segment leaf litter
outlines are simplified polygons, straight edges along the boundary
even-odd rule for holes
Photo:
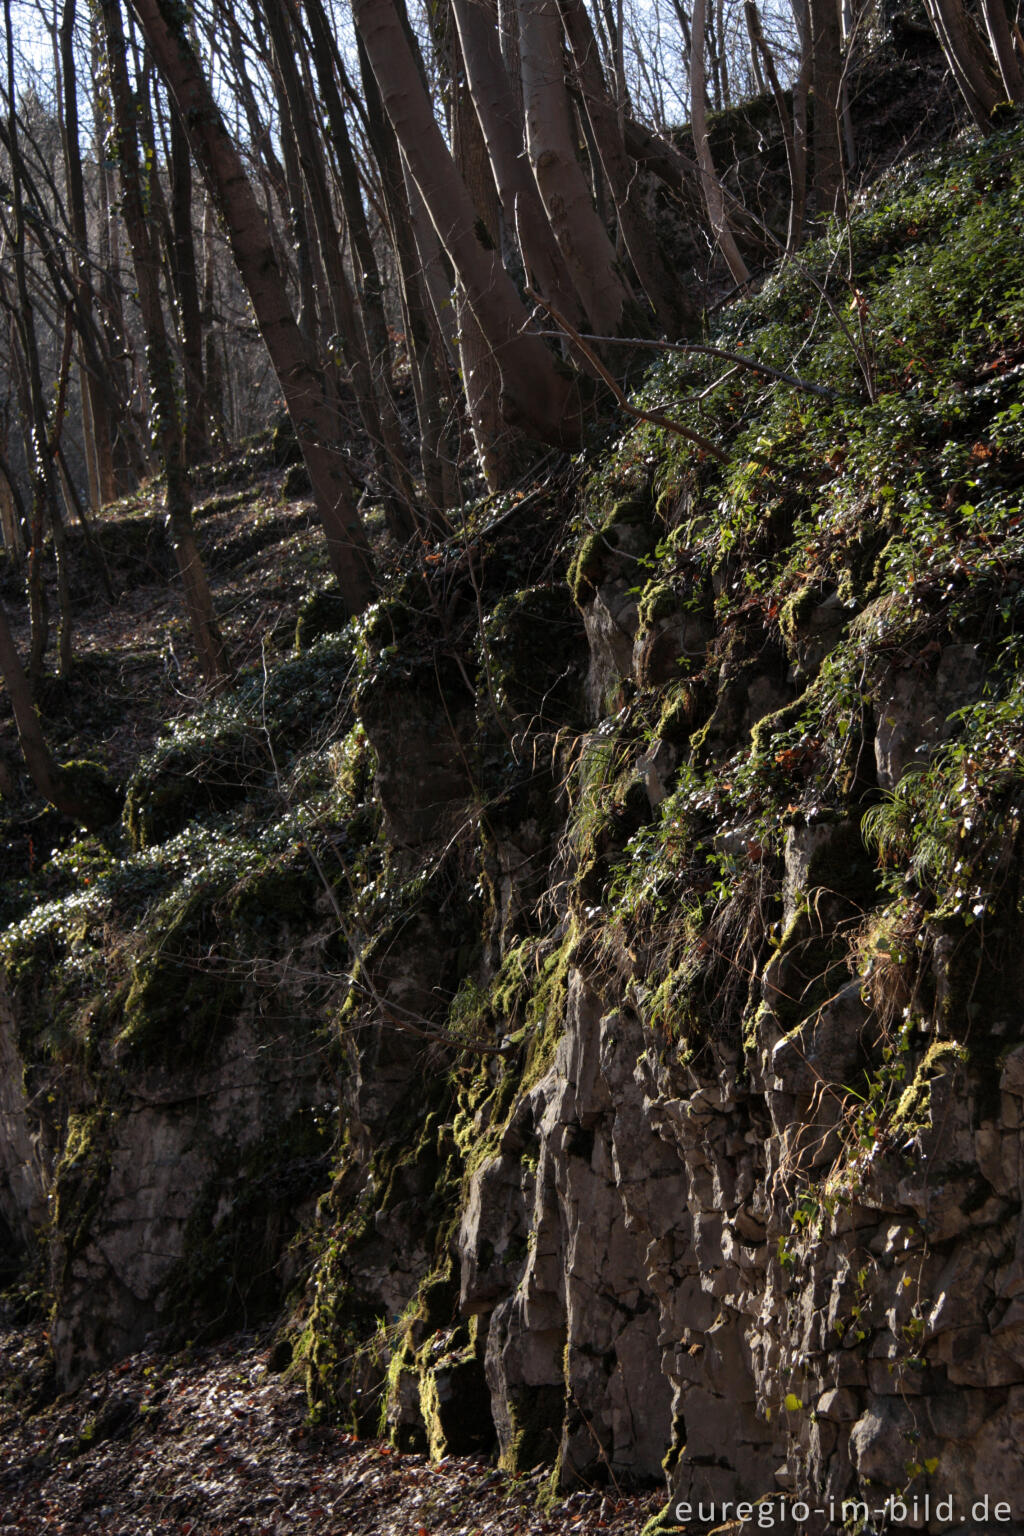
[[[543,1508],[537,1499],[549,1470],[512,1478],[482,1459],[450,1456],[433,1464],[423,1455],[398,1453],[385,1441],[360,1439],[336,1426],[313,1426],[300,1382],[270,1370],[271,1340],[250,1333],[171,1355],[145,1349],[92,1377],[77,1391],[46,1402],[53,1390],[43,1325],[17,1327],[0,1319],[0,1536],[318,1536],[553,1536],[557,1533],[635,1535],[664,1501],[659,1492],[630,1493],[611,1487],[581,1489]]]

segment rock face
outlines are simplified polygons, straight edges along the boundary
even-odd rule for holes
[[[395,883],[388,902],[354,907],[340,1070],[311,1046],[341,996],[271,1032],[254,978],[237,994],[212,1050],[181,1062],[112,1056],[64,1082],[30,1058],[16,999],[0,1015],[0,1218],[23,1247],[53,1214],[54,1351],[65,1384],[191,1309],[213,1326],[231,1307],[271,1304],[288,1276],[284,1247],[305,1207],[315,1261],[300,1345],[314,1398],[369,1428],[382,1416],[400,1445],[496,1451],[510,1469],[549,1463],[560,1486],[603,1478],[666,1482],[672,1508],[784,1497],[816,1504],[927,1494],[966,1514],[980,1492],[1024,1510],[1024,1238],[1020,1218],[1024,1168],[1024,952],[1012,893],[983,944],[973,916],[878,889],[880,864],[861,836],[866,792],[895,819],[908,766],[933,763],[986,679],[977,647],[943,637],[910,668],[884,653],[857,655],[856,692],[824,705],[813,691],[825,655],[848,631],[846,612],[828,597],[796,606],[782,633],[758,609],[716,628],[706,585],[696,578],[638,601],[634,569],[652,540],[632,503],[584,548],[573,577],[582,616],[566,619],[564,596],[537,587],[502,617],[504,643],[472,696],[467,671],[435,651],[393,655],[361,688],[357,707],[379,765],[377,788]],[[728,820],[713,796],[747,751],[765,776],[806,773],[764,813]],[[829,709],[841,711],[834,760],[811,782]],[[572,630],[559,651],[523,640],[541,619]],[[330,1182],[322,1117],[328,1100],[343,1121]],[[703,796],[677,798],[683,763]],[[805,1531],[834,1529],[828,1516],[809,1516]]]
[[[1024,1402],[1024,1283],[1020,1213],[1024,1113],[1024,1049],[999,1000],[1020,995],[1020,961],[1010,959],[994,1000],[971,1001],[963,927],[924,929],[916,983],[892,938],[865,938],[886,915],[856,814],[794,817],[771,869],[750,826],[718,833],[720,858],[751,861],[747,890],[725,909],[731,923],[749,925],[743,986],[714,965],[711,941],[737,948],[725,919],[674,951],[679,970],[671,977],[569,900],[531,965],[550,979],[553,948],[562,958],[558,985],[535,989],[525,1072],[502,1098],[498,1064],[460,1093],[463,1156],[447,1162],[448,1217],[433,1251],[409,1212],[390,1226],[396,1252],[417,1251],[402,1298],[389,1291],[388,1311],[402,1316],[384,1412],[400,1441],[464,1449],[485,1407],[505,1465],[554,1464],[561,1486],[602,1477],[666,1480],[671,1504],[719,1508],[768,1496],[822,1502],[928,1495],[969,1513],[979,1488],[998,1487],[1001,1502],[1024,1506],[1024,1474],[1013,1446]],[[874,761],[883,786],[929,758],[956,729],[950,719],[982,686],[976,649],[952,644],[927,658],[913,679],[880,666],[860,740],[851,744],[857,785]],[[649,637],[670,630],[664,611],[645,618],[622,573],[643,543],[629,525],[591,554],[581,578],[591,656],[583,684],[592,709],[625,696]],[[820,663],[821,614],[811,604],[790,687],[774,649],[731,646],[718,665],[718,701],[687,724],[713,760],[736,749],[766,708],[782,730],[796,689]],[[619,782],[639,783],[650,807],[662,802],[681,756],[677,726],[621,755]],[[524,1009],[501,987],[491,992],[497,1038],[521,1039]],[[594,837],[621,844],[632,798],[606,785],[611,820]],[[972,1058],[962,1045],[965,1008],[976,1021],[984,1005],[989,1044]],[[513,864],[498,844],[504,908],[515,907]],[[372,1308],[374,1288],[354,1251],[348,1278]],[[474,1428],[445,1406],[457,1392],[473,1403]],[[565,868],[565,842],[551,842],[552,884]],[[812,1514],[804,1530],[836,1528]]]
[[[76,1073],[35,1064],[27,1074],[19,1048],[17,1012],[5,987],[0,1008],[0,1057],[4,1065],[0,1122],[0,1213],[24,1254],[45,1238],[55,1305],[50,1335],[59,1382],[74,1388],[91,1371],[140,1347],[150,1335],[180,1333],[184,1321],[200,1332],[266,1309],[290,1278],[284,1248],[325,1179],[333,1122],[323,1053],[315,1050],[304,1028],[268,1027],[252,997],[209,1053],[182,1052],[179,1061],[143,1061],[131,1054]]]

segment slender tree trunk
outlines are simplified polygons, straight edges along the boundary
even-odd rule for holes
[[[311,34],[313,61],[337,171],[337,183],[352,249],[358,301],[357,317],[365,342],[373,391],[401,501],[411,509],[416,501],[406,465],[400,423],[392,389],[392,354],[384,305],[382,281],[360,189],[359,178],[336,73],[340,63],[321,0],[304,0],[304,15]]]
[[[774,58],[765,39],[756,0],[745,0],[745,15],[753,59],[760,59],[773,96],[783,136],[790,183],[790,201],[786,247],[787,254],[792,255],[798,247],[801,239],[805,215],[806,195],[806,158],[798,155],[794,122],[778,74]],[[794,85],[794,98],[798,88]]]
[[[813,115],[814,185],[817,213],[835,212],[841,217],[845,210],[841,113],[841,41],[837,0],[808,0],[811,40],[811,85],[814,107]]]
[[[981,0],[981,5],[990,44],[1008,100],[1019,104],[1024,102],[1024,72],[1015,51],[1013,37],[1008,19],[1004,0]]]
[[[501,381],[498,365],[478,325],[461,284],[456,291],[462,376],[477,455],[490,491],[502,490],[523,471],[523,444],[502,420],[500,405]],[[453,70],[452,142],[456,163],[474,202],[479,226],[496,248],[500,245],[501,210],[479,121],[470,102],[469,95]]]
[[[696,154],[701,174],[701,188],[712,231],[736,284],[742,286],[749,282],[750,274],[736,243],[726,210],[724,194],[714,166],[707,129],[707,106],[705,82],[705,38],[706,0],[694,0],[692,19],[692,47],[690,61],[691,99],[691,122]]]
[[[113,604],[116,599],[108,568],[102,549],[97,543],[86,511],[69,470],[63,450],[58,443],[56,450],[56,463],[63,491],[65,504],[81,525],[89,553],[108,601]]]
[[[317,362],[296,324],[267,227],[223,119],[185,33],[182,17],[173,0],[130,0],[152,53],[174,98],[193,151],[223,219],[238,270],[247,291],[286,402],[307,466],[332,565],[349,612],[358,613],[372,600],[375,590],[369,544],[354,502],[347,464],[338,447],[340,420],[326,394]]]
[[[342,257],[341,244],[332,209],[320,142],[314,128],[310,106],[295,63],[293,38],[284,12],[275,0],[264,0],[264,11],[279,68],[324,269],[333,313],[335,331],[341,338],[359,413],[370,441],[389,530],[398,542],[405,543],[416,531],[414,491],[408,471],[398,421],[393,409],[382,416],[372,377],[364,332],[357,316]]]
[[[0,527],[2,531],[4,547],[13,566],[20,570],[24,556],[24,529],[27,525],[27,518],[19,487],[10,466],[9,455],[9,411],[6,403],[0,415]]]
[[[30,643],[28,669],[30,678],[37,680],[41,674],[49,637],[49,612],[43,577],[44,544],[46,523],[45,501],[34,477],[31,481],[31,500],[27,516],[23,519],[28,538],[27,587],[30,627]],[[19,365],[20,353],[15,319],[12,311],[9,323],[9,341],[11,362],[23,431],[22,436],[26,462],[31,463],[31,447],[26,429],[31,417],[23,368]],[[8,476],[12,489],[16,490],[16,482]]]
[[[991,116],[1000,98],[995,74],[979,34],[960,0],[925,0],[925,7],[954,78],[978,126],[985,132],[993,130]]]
[[[172,355],[166,332],[159,283],[159,258],[143,200],[133,105],[127,71],[119,0],[99,0],[106,45],[116,148],[122,187],[122,211],[133,257],[140,315],[146,342],[154,438],[158,442],[166,479],[166,514],[169,536],[182,580],[194,646],[204,677],[216,686],[231,676],[231,667],[214,611],[212,599],[192,526],[192,497],[175,397]]]
[[[443,509],[457,505],[459,453],[452,429],[457,412],[449,382],[450,369],[445,338],[429,295],[418,250],[401,154],[391,125],[385,113],[369,61],[359,45],[360,69],[365,98],[368,134],[380,172],[383,195],[400,277],[404,320],[420,434],[420,450],[426,497],[443,521]]]
[[[132,376],[135,370],[121,300],[125,285],[121,268],[121,254],[110,192],[110,176],[103,147],[107,129],[108,102],[104,85],[94,94],[94,145],[98,206],[97,233],[99,278],[97,295],[107,371],[99,376],[109,379],[111,393],[118,403],[117,411],[108,414],[114,470],[114,496],[126,495],[150,469],[148,450],[132,408]],[[94,18],[91,34],[92,58],[95,80],[103,82],[100,44]]]
[[[48,748],[36,710],[31,685],[18,655],[4,606],[0,602],[0,668],[10,701],[20,745],[27,769],[39,793],[60,812],[80,823],[89,824],[88,809],[69,786]]]
[[[558,446],[573,447],[579,443],[581,424],[575,384],[558,371],[542,339],[527,333],[528,315],[489,238],[481,235],[471,197],[456,169],[417,72],[401,21],[392,0],[353,0],[355,20],[400,145],[441,242],[463,285],[481,331],[497,359],[502,379],[502,405],[505,422]]]
[[[187,138],[177,116],[172,111],[170,124],[173,251],[170,266],[178,302],[180,318],[182,363],[185,391],[185,456],[190,466],[201,462],[210,453],[204,376],[202,320],[192,217],[192,179],[190,155]]]
[[[794,170],[799,199],[795,190],[791,205],[786,251],[792,254],[804,238],[807,213],[808,183],[808,147],[809,143],[808,114],[812,58],[809,0],[791,0],[799,44],[799,61],[797,74],[793,84],[792,101],[794,145]]]
[[[553,233],[525,154],[525,129],[520,105],[505,68],[495,12],[480,0],[451,0],[470,95],[479,123],[506,223],[518,238],[520,255],[529,284],[575,323],[583,320],[578,298]]]
[[[603,335],[627,334],[636,320],[636,306],[619,269],[613,245],[593,206],[590,192],[577,158],[562,59],[562,29],[557,0],[518,0],[521,62],[527,149],[544,207],[567,268],[592,327]]]
[[[72,652],[72,624],[66,555],[52,459],[33,308],[28,289],[21,159],[17,116],[11,0],[4,0],[8,109],[8,140],[13,210],[12,251],[17,299],[11,334],[11,362],[17,380],[24,427],[26,454],[32,485],[32,548],[30,554],[30,597],[33,624],[32,663],[34,676],[41,669],[47,636],[46,614],[40,598],[42,544],[47,518],[53,532],[60,604],[59,669],[63,676],[70,667]]]
[[[63,138],[69,215],[74,243],[71,253],[71,269],[77,284],[79,304],[91,317],[92,294],[90,286],[83,276],[83,263],[89,254],[84,182],[79,139],[78,86],[74,46],[75,0],[65,0],[60,29],[60,50],[63,90]],[[97,507],[116,496],[116,486],[110,432],[105,400],[96,375],[88,369],[83,356],[79,364],[83,420],[83,433],[92,502]]]
[[[204,363],[205,395],[211,436],[215,445],[223,446],[226,440],[226,430],[223,401],[223,373],[215,324],[216,318],[216,251],[214,234],[215,212],[212,200],[207,195],[204,199],[203,231],[202,324],[204,339]]]
[[[657,234],[642,206],[639,182],[624,148],[622,114],[608,95],[600,65],[597,42],[583,0],[560,0],[561,12],[586,113],[590,119],[603,169],[611,190],[625,247],[660,328],[672,337],[694,333],[700,323],[696,307],[688,297],[677,274],[672,273],[659,248]]]

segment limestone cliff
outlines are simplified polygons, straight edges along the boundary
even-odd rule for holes
[[[275,1305],[317,1412],[389,1429],[400,1447],[496,1451],[511,1470],[550,1464],[554,1482],[665,1478],[668,1506],[741,1500],[951,1499],[959,1517],[981,1493],[1010,1504],[1024,1530],[1023,952],[1018,868],[1024,780],[1021,292],[1015,273],[1023,205],[1019,132],[894,177],[862,214],[724,323],[722,344],[815,382],[817,393],[686,359],[663,366],[647,396],[730,445],[725,469],[644,425],[531,496],[491,510],[396,587],[354,636],[313,646],[275,695],[281,710],[301,683],[331,728],[292,766],[292,800],[259,864],[236,858],[186,894],[168,871],[140,954],[108,949],[114,886],[98,905],[11,930],[1,1044],[2,1216],[24,1250],[46,1237],[58,1368],[65,1381],[152,1331]],[[144,766],[128,801],[137,850],[121,868],[122,885],[178,837],[241,838],[245,809],[218,796],[209,740],[252,802],[261,761],[241,716]],[[58,958],[80,978],[69,994],[39,969]],[[42,1009],[64,1020],[61,1042],[41,1042]],[[849,249],[857,274],[837,278],[838,250]]]

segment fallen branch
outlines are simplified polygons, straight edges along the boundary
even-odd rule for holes
[[[647,411],[632,405],[616,380],[587,343],[587,339],[600,341],[605,338],[584,338],[558,310],[541,298],[531,289],[527,288],[527,293],[533,302],[546,311],[561,329],[558,335],[564,333],[583,355],[597,374],[609,387],[621,409],[635,419],[646,422],[683,437],[723,464],[730,464],[730,456],[710,440],[675,420],[655,411]]]
[[[729,362],[741,368],[828,400],[835,400],[837,396],[835,391],[730,351],[709,345],[693,343],[676,343],[638,338],[622,338],[584,334],[573,338],[579,341],[607,345],[615,345],[713,357]],[[541,331],[540,335],[549,338],[559,338],[562,333],[557,331]]]

